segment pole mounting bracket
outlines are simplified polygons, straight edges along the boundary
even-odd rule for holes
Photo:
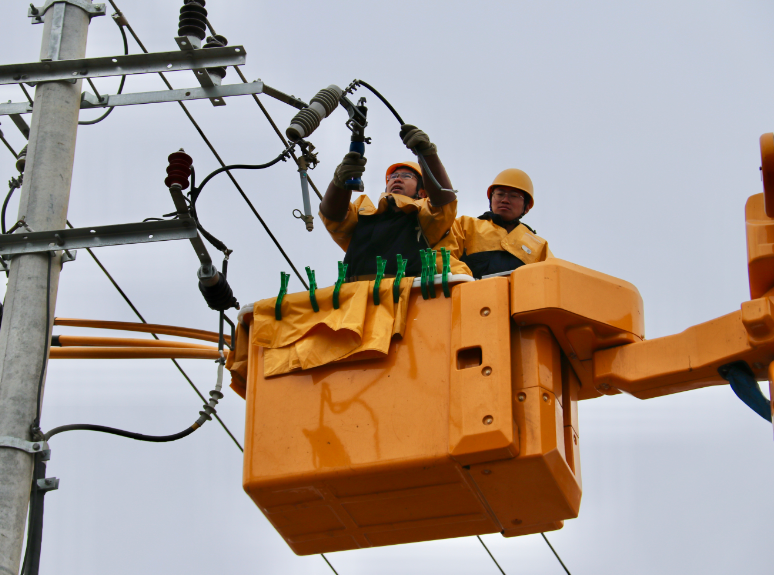
[[[44,460],[49,460],[50,450],[46,441],[37,441],[31,442],[19,438],[8,436],[0,436],[0,448],[8,448],[20,450],[32,454],[36,454],[40,453],[44,454]]]
[[[28,17],[32,18],[32,24],[39,24],[43,23],[43,15],[47,12],[50,7],[56,3],[67,3],[82,9],[88,14],[90,18],[105,15],[106,11],[104,4],[92,4],[85,0],[47,0],[42,7],[36,7],[31,4],[28,10]]]

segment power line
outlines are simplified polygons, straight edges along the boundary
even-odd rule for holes
[[[142,323],[148,323],[139,311],[91,249],[86,248],[87,251],[122,297]],[[177,361],[176,359],[170,359],[190,385],[205,405],[207,401],[190,378]],[[243,448],[238,441],[218,415],[214,412],[214,416],[239,449],[243,452]],[[159,340],[159,337],[154,333],[150,333],[154,339]],[[68,219],[67,224],[71,229],[73,226]]]
[[[226,173],[242,197],[261,224],[276,246],[293,270],[305,289],[309,289],[308,285],[278,241],[245,193],[229,170]],[[190,113],[183,102],[179,101],[177,102],[222,167],[227,166],[218,153],[201,128]],[[124,16],[125,25],[143,52],[148,54],[148,51]],[[169,90],[173,90],[172,86],[161,71],[159,75]],[[122,12],[118,8],[114,0],[109,0],[110,4],[119,15],[123,16]]]
[[[492,554],[481,538],[481,537],[477,535],[477,538],[485,549],[491,558],[502,574],[502,575],[506,575],[504,571]]]
[[[567,575],[571,575],[570,572],[561,559],[556,551],[548,540],[544,533],[540,532],[543,538],[567,574]]]
[[[331,569],[332,570],[334,574],[338,575],[337,571],[335,569],[328,560],[325,556],[325,555],[321,553],[320,555],[325,561]]]

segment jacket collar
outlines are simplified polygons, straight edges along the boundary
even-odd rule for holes
[[[491,222],[502,228],[506,228],[511,225],[518,226],[520,223],[520,218],[515,219],[510,221],[506,220],[501,216],[490,211],[487,211],[477,219],[493,221]]]

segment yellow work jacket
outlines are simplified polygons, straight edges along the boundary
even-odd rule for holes
[[[475,277],[517,268],[522,265],[543,261],[553,256],[546,240],[532,233],[526,225],[520,223],[510,232],[490,220],[463,216],[456,219],[451,232],[437,247],[446,246],[451,252],[452,258],[459,260],[470,268],[471,274]],[[501,253],[505,252],[511,256]]]
[[[405,258],[410,259],[410,263],[406,273],[410,274],[411,268],[419,263],[418,250],[424,247],[434,247],[444,236],[448,235],[456,217],[457,200],[439,207],[433,206],[428,198],[414,199],[400,194],[382,193],[376,207],[366,195],[360,196],[350,204],[346,215],[342,221],[336,221],[319,214],[328,231],[334,240],[344,251],[349,252],[357,249],[354,245],[350,248],[351,241],[362,216],[380,216],[390,218],[391,203],[407,216],[403,223],[390,222],[383,225],[396,225],[404,231],[409,228],[414,240],[406,242],[407,248],[397,252]],[[390,252],[390,248],[386,248],[385,253],[381,253],[379,246],[372,246],[371,251],[387,259],[387,274],[394,274],[395,254]],[[350,269],[347,273],[355,275],[362,272]],[[368,218],[369,222],[380,218]],[[417,267],[413,275],[419,275]]]

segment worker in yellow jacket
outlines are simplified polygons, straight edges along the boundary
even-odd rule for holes
[[[385,276],[394,276],[397,272],[397,254],[407,260],[406,277],[421,275],[421,262],[418,250],[434,246],[447,235],[456,218],[457,199],[446,171],[437,153],[437,148],[425,133],[412,125],[402,125],[400,135],[408,149],[418,149],[440,184],[440,189],[423,179],[420,166],[414,162],[403,162],[390,165],[385,174],[386,188],[375,207],[365,194],[350,203],[352,191],[344,188],[344,182],[351,178],[360,178],[364,172],[366,160],[355,152],[349,152],[337,168],[320,205],[319,215],[334,240],[346,253],[343,261],[348,265],[348,281],[371,280],[376,274],[376,257],[380,256],[387,261]]]
[[[541,261],[553,256],[549,250],[547,241],[536,235],[534,230],[522,222],[521,218],[528,213],[534,204],[532,181],[526,173],[517,169],[507,169],[497,175],[487,192],[491,210],[476,218],[463,215],[456,220],[451,233],[438,247],[445,246],[452,252],[452,262],[456,259],[468,266],[473,276],[477,278],[491,274],[513,270],[523,265]]]

